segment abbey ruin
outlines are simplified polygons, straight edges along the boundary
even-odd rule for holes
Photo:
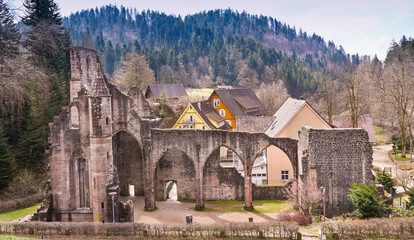
[[[132,221],[126,215],[134,209],[130,204],[121,203],[119,195],[128,195],[132,186],[135,196],[145,196],[145,210],[156,210],[156,200],[164,199],[167,182],[175,181],[178,189],[178,199],[196,199],[196,209],[204,209],[204,201],[208,199],[243,199],[246,210],[252,208],[252,199],[283,197],[283,193],[270,187],[258,188],[251,182],[252,168],[255,158],[272,144],[284,151],[291,161],[294,171],[294,179],[305,179],[309,177],[325,188],[328,208],[340,208],[342,212],[352,210],[352,205],[346,196],[351,182],[369,182],[374,179],[371,172],[372,150],[366,131],[359,129],[335,129],[327,130],[303,128],[298,141],[287,138],[271,138],[263,133],[232,132],[219,130],[177,129],[159,129],[160,120],[156,118],[150,106],[139,89],[133,87],[127,94],[123,94],[106,78],[97,53],[93,50],[74,46],[70,49],[71,57],[70,105],[64,108],[60,116],[56,116],[50,126],[50,188],[43,209],[39,214],[40,220],[59,221],[112,221],[112,198],[110,193],[114,193],[116,221]],[[239,156],[244,167],[244,178],[233,168],[220,168],[218,153],[220,146],[226,146]]]

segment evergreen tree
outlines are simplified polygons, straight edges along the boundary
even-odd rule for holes
[[[26,16],[22,17],[22,21],[26,26],[34,27],[41,22],[46,22],[52,25],[62,25],[62,19],[60,15],[58,5],[52,0],[25,0],[23,4],[26,9]]]
[[[13,21],[13,17],[11,13],[9,8],[3,0],[0,0],[0,64],[3,64],[6,57],[9,57],[17,54],[19,38],[19,34],[16,25]]]
[[[26,15],[22,17],[22,21],[31,28],[26,32],[26,37],[24,44],[28,49],[31,54],[31,58],[34,64],[46,70],[48,77],[48,81],[44,88],[47,89],[46,94],[42,94],[39,88],[34,84],[29,84],[30,93],[29,96],[29,112],[22,136],[18,143],[18,150],[16,156],[16,163],[19,169],[27,169],[35,171],[40,171],[44,170],[45,162],[45,152],[48,145],[47,141],[49,133],[48,123],[52,121],[54,116],[59,114],[62,106],[67,98],[69,89],[68,78],[69,80],[70,63],[69,54],[66,49],[71,43],[69,33],[64,30],[58,7],[52,0],[27,0],[23,3],[26,8]]]
[[[376,178],[379,184],[383,185],[384,186],[384,190],[391,194],[393,194],[395,193],[394,184],[395,186],[394,181],[390,175],[384,171],[380,172],[382,171],[376,173]]]
[[[8,183],[12,178],[12,164],[9,151],[9,146],[7,140],[3,131],[3,128],[0,123],[0,191],[6,187]]]

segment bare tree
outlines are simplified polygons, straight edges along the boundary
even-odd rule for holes
[[[410,41],[408,45],[400,44],[394,42],[389,51],[387,57],[384,71],[385,76],[388,80],[388,91],[391,98],[391,105],[395,110],[397,121],[399,126],[402,145],[402,156],[405,157],[406,153],[406,143],[407,133],[411,135],[411,128],[413,109],[414,79],[414,58],[413,49],[414,41]]]
[[[338,94],[338,84],[336,80],[338,71],[338,68],[329,68],[315,74],[315,78],[318,79],[318,85],[317,98],[322,98],[324,107],[328,122],[332,124],[332,117],[335,111],[338,107],[338,101],[336,101],[336,97]]]
[[[137,87],[143,89],[150,84],[155,83],[154,71],[150,69],[148,64],[144,56],[133,53],[128,53],[126,56],[126,60],[121,63],[122,67],[115,73],[115,81],[118,86],[120,86],[121,90],[126,91],[133,87]]]
[[[357,129],[358,125],[358,119],[361,113],[361,107],[362,85],[362,78],[361,74],[356,70],[356,66],[352,63],[348,63],[342,70],[342,77],[344,81],[344,84],[346,92],[347,111],[351,117],[352,127]]]
[[[277,80],[279,81],[269,83],[269,84],[262,83],[259,88],[257,92],[257,96],[269,111],[269,114],[273,115],[280,107],[286,100],[289,96],[289,95],[285,86],[284,82],[281,80]]]
[[[307,178],[306,180],[302,181],[299,179],[293,182],[289,190],[289,198],[300,210],[306,214],[310,214],[310,209],[319,206],[323,198],[323,193],[318,187],[315,179],[311,178]]]

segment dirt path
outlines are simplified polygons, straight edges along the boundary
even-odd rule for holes
[[[396,167],[392,160],[389,157],[388,153],[391,149],[392,151],[392,144],[389,144],[387,145],[373,146],[373,165],[381,168],[382,171],[384,168],[385,167],[391,167],[392,176],[395,177]]]
[[[191,214],[193,217],[193,222],[198,224],[207,225],[219,224],[248,222],[249,217],[253,217],[253,222],[264,222],[276,220],[276,213],[239,212],[226,213],[212,212],[200,212],[193,210],[195,203],[188,203],[171,200],[163,201],[156,201],[157,211],[149,212],[144,211],[144,197],[125,197],[121,200],[132,199],[134,203],[135,213],[134,218],[136,222],[148,224],[185,224],[185,218],[187,214]],[[206,207],[212,208],[212,204],[206,204]]]

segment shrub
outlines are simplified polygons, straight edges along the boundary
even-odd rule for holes
[[[408,194],[409,200],[407,203],[407,208],[414,208],[414,187],[412,188],[411,188],[407,191],[406,192],[407,196]]]
[[[297,212],[297,213],[286,211],[282,211],[282,212],[278,214],[278,220],[284,222],[295,222],[302,226],[306,226],[309,225],[310,221],[309,216],[307,216],[302,212]]]
[[[384,190],[393,195],[395,194],[395,190],[394,185],[395,187],[395,182],[391,175],[389,174],[384,171],[381,171],[376,173],[376,178],[379,184],[380,184],[384,186]]]
[[[333,233],[338,233],[340,239],[377,239],[381,238],[394,239],[413,239],[414,235],[414,218],[407,218],[387,219],[383,218],[381,219],[359,220],[342,222],[344,221],[330,222],[326,222],[321,224],[322,229],[324,233],[328,236],[333,236]],[[331,237],[326,239],[332,239]]]
[[[385,207],[385,200],[381,199],[378,193],[377,189],[373,183],[370,183],[370,187],[363,183],[359,184],[352,183],[351,185],[350,194],[348,194],[348,198],[352,201],[356,208],[354,212],[357,217],[362,218],[367,218],[380,217],[383,215]]]
[[[3,192],[2,197],[4,200],[11,199],[22,198],[33,195],[42,193],[42,191],[43,179],[40,179],[33,174],[33,173],[28,170],[21,170],[18,176],[14,178]]]

